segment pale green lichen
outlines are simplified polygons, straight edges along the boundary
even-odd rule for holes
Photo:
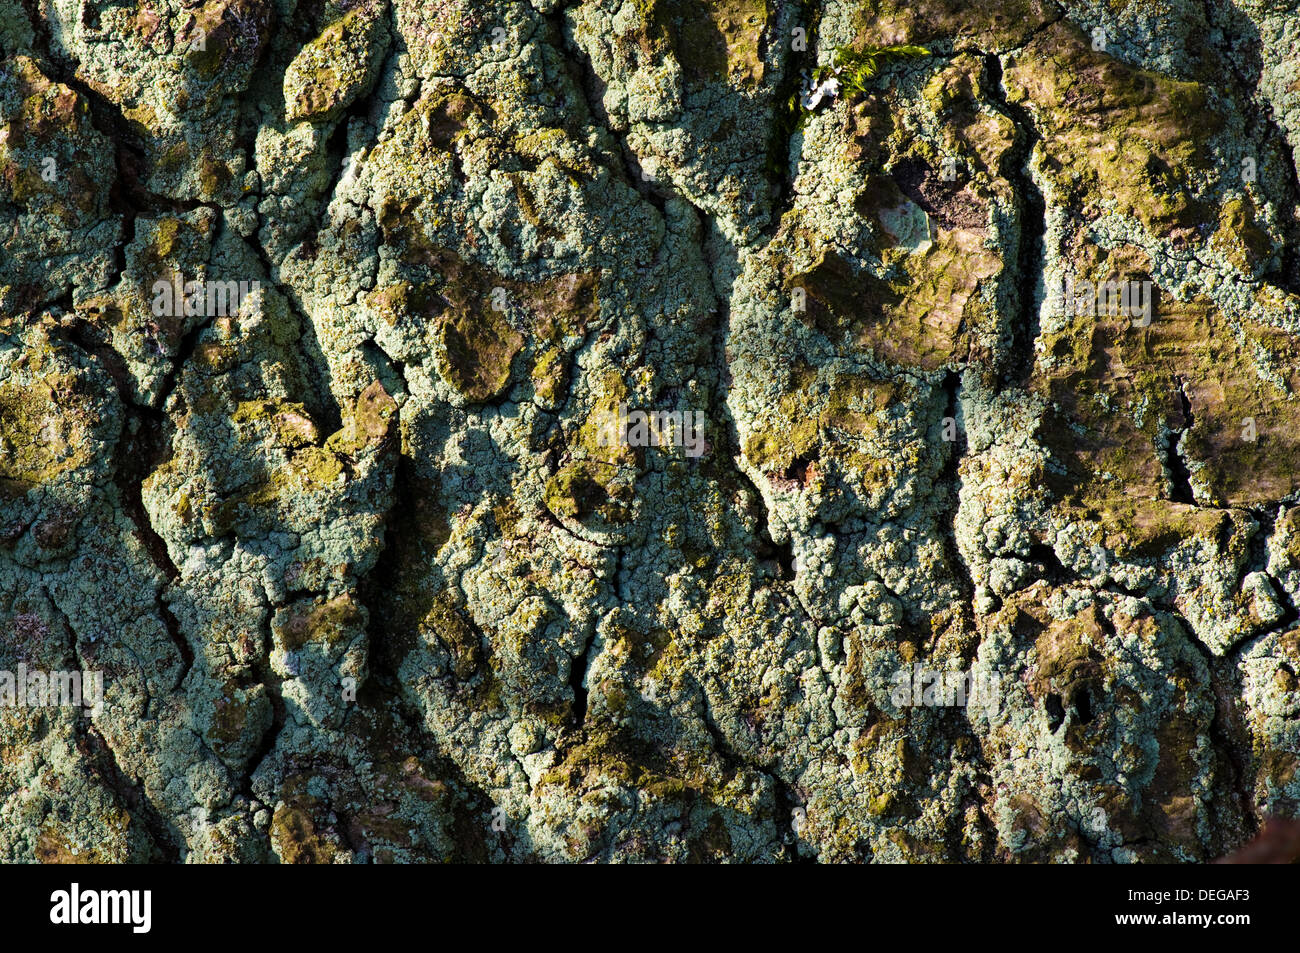
[[[1187,862],[1209,860],[1241,844],[1264,814],[1296,812],[1295,604],[1300,603],[1296,354],[1291,165],[1300,137],[1286,14],[1238,4],[1261,41],[1210,51],[1218,14],[1191,3],[1086,5],[875,0],[805,6],[751,0],[323,2],[278,19],[252,0],[213,0],[189,12],[105,6],[56,28],[30,29],[37,5],[0,6],[0,666],[101,667],[108,677],[101,711],[7,711],[0,730],[0,858],[22,861],[376,862],[465,861]],[[1047,292],[1065,280],[1150,279],[1158,300],[1150,323],[1058,313]],[[702,414],[702,450],[609,443],[607,421],[620,408]],[[954,709],[900,702],[895,679],[916,667],[997,681],[996,697]],[[156,281],[257,281],[258,290],[225,314],[156,311]],[[796,123],[789,103],[837,78]],[[45,72],[75,62],[75,83]]]

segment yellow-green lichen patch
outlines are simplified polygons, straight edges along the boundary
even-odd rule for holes
[[[0,140],[0,157],[6,156],[9,150],[49,147],[58,137],[73,135],[80,128],[90,126],[89,107],[72,88],[56,83],[45,77],[34,60],[25,56],[18,56],[11,61],[12,77],[4,85],[13,84],[12,91],[0,88],[0,92],[11,93],[17,101],[17,108],[6,115],[3,130],[5,134]]]
[[[328,438],[325,444],[326,450],[356,458],[366,450],[379,448],[387,442],[397,422],[397,404],[387,393],[379,381],[374,381],[363,390],[346,420],[342,429]]]
[[[1256,276],[1274,253],[1274,244],[1267,232],[1259,224],[1255,207],[1249,196],[1225,202],[1220,211],[1217,228],[1210,240],[1211,247],[1242,274]]]
[[[1077,28],[1058,23],[1039,34],[1010,60],[1005,75],[1011,95],[1033,108],[1047,161],[1043,164],[1065,200],[1085,218],[1107,206],[1139,220],[1153,235],[1188,230],[1208,216],[1198,194],[1195,175],[1212,170],[1207,140],[1224,125],[1222,118],[1211,106],[1205,86],[1134,68],[1091,48],[1089,40]]]
[[[1063,329],[1046,333],[1035,383],[1057,408],[1041,430],[1041,438],[1066,469],[1054,476],[1051,487],[1065,499],[1109,512],[1121,500],[1180,504],[1247,505],[1288,495],[1300,486],[1300,439],[1289,424],[1297,410],[1297,345],[1292,336],[1251,321],[1231,322],[1206,299],[1179,301],[1152,283],[1150,323],[1137,327],[1145,318],[1111,313],[1075,315]],[[1077,257],[1077,273],[1123,283],[1148,281],[1149,260],[1134,248],[1120,248],[1108,254],[1084,247]],[[1179,486],[1187,481],[1193,496]]]
[[[1193,357],[1204,373],[1188,376],[1184,389],[1193,419],[1183,451],[1198,469],[1193,479],[1204,498],[1218,505],[1249,506],[1293,495],[1300,486],[1300,436],[1294,424],[1300,409],[1300,343],[1291,335],[1246,319],[1243,323],[1241,343],[1217,329],[1198,354],[1181,348],[1167,356],[1173,367]]]
[[[547,482],[545,495],[546,503],[551,512],[559,516],[580,520],[596,515],[608,523],[619,524],[628,522],[633,516],[634,491],[632,486],[624,480],[619,479],[620,469],[603,462],[582,460],[568,464]]]
[[[961,55],[935,74],[923,89],[923,97],[939,121],[941,141],[946,149],[956,157],[967,161],[978,172],[991,177],[992,183],[1005,198],[1011,190],[1005,180],[997,178],[1003,173],[1003,166],[1016,141],[1015,125],[1011,120],[988,105],[991,91],[986,89],[983,80],[985,65],[981,57]]]
[[[951,41],[960,48],[966,44],[980,50],[999,49],[1019,45],[1051,17],[1052,9],[1041,0],[1010,0],[990,5],[974,6],[962,0],[865,0],[854,5],[853,20],[856,30],[853,48],[910,43],[929,43],[946,40]]]
[[[752,847],[732,842],[731,824],[765,807],[755,790],[752,774],[721,762],[714,753],[683,741],[675,744],[639,737],[634,733],[603,723],[586,729],[560,752],[559,762],[539,779],[533,794],[546,814],[558,811],[577,818],[590,813],[619,788],[636,788],[640,807],[633,828],[649,827],[631,834],[643,843],[626,845],[644,859],[661,859],[663,848],[649,836],[656,817],[673,817],[684,830],[683,861],[714,862],[735,858],[737,851],[748,852]],[[608,837],[599,825],[571,821],[566,827],[565,852],[575,860],[592,854]]]
[[[821,488],[825,476],[834,475],[871,495],[881,493],[896,480],[900,469],[916,465],[915,453],[879,452],[887,427],[885,415],[891,405],[903,399],[910,389],[906,384],[877,380],[863,374],[821,377],[808,366],[795,367],[773,411],[745,431],[742,445],[746,460],[779,487]]]
[[[271,630],[276,642],[288,650],[298,649],[311,642],[319,642],[332,645],[350,641],[363,631],[366,617],[365,611],[350,594],[344,594],[326,601],[297,605],[286,613],[277,616]]]
[[[970,357],[969,345],[963,346],[962,336],[976,329],[991,329],[998,318],[990,300],[980,292],[987,282],[999,274],[1003,264],[999,253],[986,247],[983,233],[974,229],[941,230],[937,238],[922,252],[910,255],[903,261],[904,278],[894,284],[900,295],[896,305],[887,308],[882,320],[859,330],[857,341],[898,363],[930,370]]]
[[[88,401],[77,393],[74,374],[55,374],[25,386],[13,380],[0,383],[0,478],[15,488],[42,484],[89,464],[94,453],[93,427],[95,416]]]
[[[301,50],[286,70],[284,78],[284,95],[287,119],[291,122],[306,120],[319,122],[333,118],[364,92],[373,79],[384,45],[377,38],[386,31],[384,5],[376,1],[350,9]]]
[[[87,101],[74,89],[45,77],[34,59],[12,54],[0,71],[0,199],[10,236],[0,266],[0,311],[14,313],[37,307],[76,285],[90,285],[88,268],[111,268],[117,218],[108,201],[117,176],[108,139],[95,128]]]
[[[576,426],[567,439],[568,444],[585,459],[598,461],[615,466],[636,466],[644,457],[644,448],[627,446],[625,442],[610,439],[609,422],[616,420],[621,403],[626,410],[629,393],[628,382],[622,374],[613,369],[588,376],[587,382],[590,392],[588,399],[588,412],[576,422]]]
[[[536,397],[540,405],[549,409],[556,409],[562,404],[568,386],[569,376],[565,353],[559,347],[550,347],[541,351],[534,362],[531,374]]]
[[[510,381],[512,361],[523,345],[523,337],[511,327],[502,314],[487,306],[477,306],[470,310],[453,309],[441,322],[439,334],[442,358],[438,367],[445,380],[466,399],[475,402],[488,401],[502,392]]]
[[[929,370],[966,362],[970,352],[969,332],[996,323],[996,312],[981,293],[981,286],[1002,271],[1001,257],[984,246],[982,234],[969,228],[938,232],[937,240],[925,242],[922,248],[900,256],[900,277],[886,281],[856,267],[835,251],[825,250],[809,270],[786,278],[788,290],[803,289],[806,309],[799,316],[837,343],[846,335],[856,347],[867,348],[898,364]]]
[[[237,427],[242,424],[253,424],[259,421],[269,421],[273,429],[277,445],[293,450],[321,443],[318,428],[303,405],[291,402],[257,400],[241,402],[236,408],[231,420]]]
[[[271,845],[283,864],[328,864],[340,859],[340,848],[333,840],[319,835],[310,812],[304,808],[281,804],[275,810],[270,827]]]
[[[756,84],[762,81],[766,67],[762,53],[769,12],[766,0],[722,0],[715,2],[700,0],[638,0],[637,6],[642,15],[650,42],[655,46],[670,49],[679,63],[697,79],[729,81],[738,84]]]
[[[388,237],[409,239],[409,267],[423,279],[417,287],[402,282],[371,297],[382,318],[395,324],[407,320],[431,320],[435,322],[438,345],[434,356],[440,376],[467,402],[484,403],[501,395],[511,383],[513,362],[518,354],[534,341],[539,351],[571,347],[571,338],[583,336],[599,315],[598,280],[593,272],[564,274],[532,283],[512,280],[427,241],[412,209],[391,201],[381,210],[380,223]],[[551,387],[550,400],[558,396],[558,381]]]

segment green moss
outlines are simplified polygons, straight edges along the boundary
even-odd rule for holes
[[[836,50],[830,66],[822,66],[814,71],[813,78],[815,85],[833,75],[840,81],[840,95],[850,100],[867,92],[867,82],[877,74],[880,68],[891,63],[913,58],[929,56],[931,51],[923,47],[907,44],[884,46],[870,46],[856,50],[843,47]]]
[[[540,353],[534,363],[532,375],[535,392],[540,402],[547,407],[557,407],[562,403],[568,384],[568,370],[564,352],[557,347],[550,347]]]
[[[583,738],[563,752],[563,760],[543,775],[537,785],[538,792],[555,787],[575,794],[605,786],[612,782],[641,791],[644,796],[675,802],[703,801],[722,807],[749,808],[739,800],[732,782],[736,773],[723,770],[704,753],[682,748],[675,749],[670,759],[622,730],[604,722],[586,728]]]
[[[1249,196],[1241,199],[1234,199],[1224,204],[1219,213],[1218,228],[1211,240],[1213,247],[1228,261],[1244,274],[1255,274],[1273,253],[1272,241],[1266,231],[1259,226],[1254,205]]]
[[[885,66],[902,60],[931,55],[929,50],[919,46],[902,44],[882,46],[868,46],[858,50],[842,47],[835,50],[830,64],[817,67],[813,72],[811,87],[816,88],[833,78],[840,84],[836,95],[849,103],[856,101],[868,91],[870,80]],[[796,127],[802,124],[812,112],[804,103],[803,98],[806,91],[801,89],[790,96],[786,104],[787,113],[792,116]]]

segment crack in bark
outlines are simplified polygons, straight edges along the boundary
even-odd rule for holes
[[[1238,106],[1248,119],[1262,126],[1264,140],[1280,143],[1279,155],[1287,175],[1285,200],[1291,211],[1290,221],[1283,225],[1291,238],[1283,244],[1279,288],[1293,295],[1300,295],[1300,191],[1300,172],[1297,168],[1295,150],[1272,113],[1272,104],[1269,100],[1267,113],[1261,106],[1258,75],[1253,83],[1243,71],[1235,52],[1221,43],[1217,45],[1219,54],[1229,67],[1228,76],[1231,81]],[[1219,6],[1209,0],[1203,0],[1203,12],[1207,23],[1225,37],[1235,35],[1234,28],[1223,19],[1241,13],[1230,5]],[[1207,42],[1213,42],[1215,34],[1212,30],[1206,37]],[[1248,106],[1258,111],[1251,116]],[[1262,280],[1268,284],[1266,275]]]
[[[1186,380],[1179,375],[1176,380],[1181,415],[1183,419],[1183,427],[1169,432],[1166,450],[1166,465],[1170,475],[1171,483],[1170,498],[1172,502],[1190,505],[1198,505],[1190,481],[1190,471],[1179,445],[1185,435],[1190,432],[1194,424],[1194,417],[1189,400],[1186,394]]]
[[[973,630],[975,621],[973,606],[975,587],[969,567],[962,556],[956,537],[956,521],[961,509],[961,484],[960,466],[969,451],[965,430],[958,430],[959,439],[950,450],[941,478],[943,482],[951,487],[952,502],[946,515],[936,513],[936,518],[944,529],[943,535],[945,551],[962,596],[961,615],[963,624]],[[955,429],[962,385],[961,375],[950,371],[944,378],[943,385],[947,395],[944,420],[951,418]]]
[[[802,156],[802,134],[797,100],[802,89],[804,71],[795,70],[795,54],[802,54],[811,66],[816,60],[818,33],[822,11],[820,6],[810,6],[810,0],[797,0],[795,18],[805,22],[798,23],[806,30],[806,49],[802,51],[791,50],[784,73],[776,84],[773,103],[774,113],[772,134],[769,139],[768,172],[772,193],[771,220],[765,230],[766,237],[770,240],[779,232],[786,212],[792,207],[794,196],[794,183]],[[800,137],[799,155],[793,157],[789,154],[796,135]],[[788,105],[791,97],[796,97],[796,108],[790,109]]]
[[[699,695],[702,722],[713,743],[714,751],[733,775],[749,770],[768,778],[773,786],[774,806],[776,813],[773,819],[774,830],[781,845],[782,859],[789,861],[799,859],[793,827],[799,802],[789,785],[775,772],[740,755],[727,740],[716,721],[708,694],[703,685],[698,679],[693,679]],[[781,835],[783,817],[788,819],[792,826],[789,834]]]
[[[116,752],[87,714],[84,719],[78,717],[77,724],[83,728],[75,742],[78,753],[88,760],[89,773],[103,782],[130,814],[143,824],[153,850],[164,863],[179,863],[182,857],[183,839],[150,799],[141,781],[130,777],[120,765]],[[43,585],[40,590],[60,617],[71,636],[71,650],[83,672],[91,669],[78,648],[75,629],[70,619],[50,592]],[[123,646],[144,670],[143,663],[129,646]],[[152,699],[147,697],[145,718]]]
[[[1046,208],[1044,196],[1033,178],[1032,165],[1041,136],[1028,110],[1023,106],[1011,102],[1003,82],[1003,65],[999,55],[981,52],[985,65],[987,87],[993,94],[992,105],[1012,122],[1016,132],[1016,141],[1008,157],[1009,168],[1005,173],[1019,198],[1016,255],[1017,312],[1011,331],[1010,353],[1001,375],[1003,385],[1027,383],[1032,375],[1035,362],[1034,344],[1039,334],[1038,300],[1046,251]]]

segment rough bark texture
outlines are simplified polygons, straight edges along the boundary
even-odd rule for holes
[[[1300,182],[1300,4],[1295,0],[826,0],[162,0],[0,0],[0,671],[103,672],[103,704],[50,706],[0,690],[0,859],[16,861],[1199,861],[1241,849],[1270,817],[1300,816]],[[695,447],[606,438],[619,407],[702,420]],[[871,61],[874,76],[808,97],[817,67]],[[936,672],[982,687],[964,703],[933,688]]]

